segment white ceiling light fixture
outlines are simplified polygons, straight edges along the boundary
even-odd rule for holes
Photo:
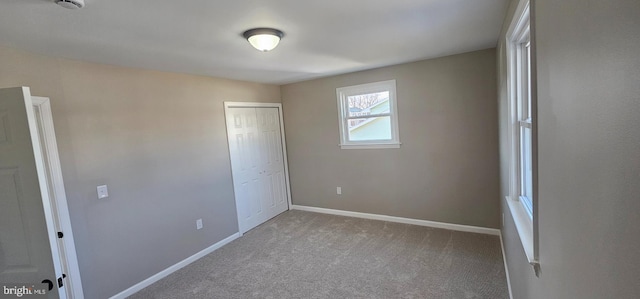
[[[275,48],[279,43],[284,34],[282,31],[276,29],[270,28],[255,28],[247,30],[243,33],[243,37],[248,40],[248,41],[252,46],[260,51],[266,52],[271,50]]]
[[[83,8],[85,5],[84,0],[55,0],[55,3],[65,8],[70,9],[76,9]]]

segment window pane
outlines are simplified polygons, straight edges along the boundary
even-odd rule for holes
[[[373,93],[368,94],[356,95],[347,97],[348,101],[349,109],[349,117],[359,116],[363,116],[381,114],[390,112],[389,95],[388,90],[383,92]]]
[[[348,137],[349,141],[381,140],[391,140],[391,120],[389,116],[384,116],[380,117],[375,117],[359,119],[348,119]]]
[[[526,49],[526,60],[527,76],[526,80],[527,84],[527,100],[526,98],[527,104],[527,113],[526,118],[529,119],[532,117],[531,114],[531,51],[530,46],[531,45],[527,44]]]
[[[533,197],[532,172],[532,166],[531,129],[526,127],[521,127],[520,130],[521,134],[520,147],[521,145],[520,152],[521,156],[520,163],[520,167],[521,187],[520,196],[529,199],[524,202],[530,213],[532,210],[531,205],[531,201]]]

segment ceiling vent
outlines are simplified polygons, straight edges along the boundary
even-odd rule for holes
[[[85,0],[55,0],[55,4],[56,3],[59,5],[68,9],[76,9],[83,8],[85,4],[84,1]]]

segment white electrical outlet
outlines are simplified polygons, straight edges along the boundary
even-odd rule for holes
[[[338,195],[341,195],[342,194],[342,190],[341,187],[337,187],[336,191]]]
[[[203,228],[203,224],[202,219],[197,219],[196,222],[196,229],[199,230]]]
[[[108,192],[107,185],[100,185],[102,186],[97,186],[97,191],[98,199],[104,199],[109,197]]]

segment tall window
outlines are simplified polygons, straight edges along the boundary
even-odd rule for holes
[[[508,95],[510,157],[509,162],[510,181],[507,202],[525,252],[529,262],[537,271],[539,267],[534,237],[536,213],[537,193],[535,182],[536,138],[535,81],[532,60],[535,54],[532,50],[530,35],[529,2],[525,0],[520,0],[512,21],[506,35]]]
[[[398,148],[400,145],[398,133],[398,129],[395,80],[378,82],[338,88],[336,89],[339,113],[339,123],[341,138],[340,146],[344,149],[367,148]]]
[[[518,92],[517,97],[517,122],[519,138],[519,147],[518,151],[519,157],[519,198],[528,213],[529,217],[533,218],[533,207],[532,203],[533,195],[532,162],[532,126],[531,103],[531,51],[530,46],[529,31],[527,30],[526,35],[517,45],[517,60],[516,67],[520,78],[517,81],[517,88]]]

